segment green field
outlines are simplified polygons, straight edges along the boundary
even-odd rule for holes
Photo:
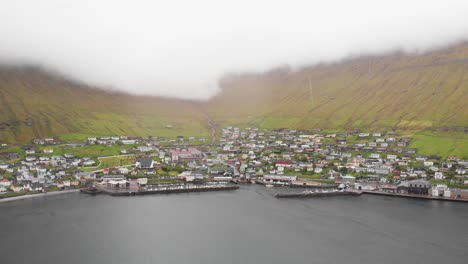
[[[421,131],[423,132],[418,132],[413,135],[413,140],[409,146],[417,149],[418,154],[429,155],[439,155],[444,158],[451,156],[455,156],[464,159],[468,159],[468,134],[459,132],[460,133],[450,132],[431,132]]]
[[[90,171],[101,170],[107,168],[111,168],[125,166],[129,166],[135,164],[136,160],[136,159],[135,155],[122,155],[124,156],[103,157],[99,157],[97,158],[99,163],[97,166],[93,167],[81,167],[80,169],[84,171]]]

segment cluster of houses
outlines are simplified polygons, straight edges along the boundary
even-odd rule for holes
[[[73,188],[80,185],[79,178],[74,176],[82,172],[76,167],[96,164],[92,157],[85,158],[76,158],[71,154],[66,154],[62,156],[42,156],[45,152],[36,155],[29,150],[27,156],[13,163],[5,162],[0,161],[0,179],[2,183],[0,185],[0,192],[6,192],[8,189],[14,192],[30,191],[41,192],[54,185],[59,189],[64,189]]]
[[[428,156],[418,155],[416,149],[410,147],[411,138],[398,136],[396,132],[362,132],[358,131],[342,133],[323,133],[319,130],[309,131],[302,131],[287,129],[278,129],[271,131],[261,131],[256,128],[250,128],[242,129],[234,127],[227,127],[222,130],[219,146],[219,155],[225,162],[238,167],[241,174],[247,177],[267,175],[277,175],[296,176],[303,179],[318,179],[352,183],[356,181],[364,182],[391,183],[396,184],[413,180],[447,180],[457,184],[468,184],[468,161],[453,157],[445,159],[435,156]]]
[[[29,144],[21,145],[21,151],[1,151],[2,149],[10,150],[9,145],[5,144],[0,144],[0,193],[11,192],[41,192],[51,189],[65,189],[76,188],[85,184],[89,181],[98,180],[102,181],[106,180],[108,175],[120,175],[124,177],[141,174],[145,176],[154,176],[158,168],[162,166],[179,167],[188,165],[192,168],[201,164],[202,160],[206,160],[205,153],[194,147],[183,147],[189,144],[204,142],[205,138],[187,137],[180,136],[175,139],[156,137],[106,136],[102,137],[89,137],[86,141],[79,143],[72,143],[64,142],[58,138],[35,139]],[[71,153],[65,153],[81,148],[86,148],[95,145],[103,145],[110,147],[117,145],[123,146],[119,154],[131,156],[135,159],[135,163],[128,166],[122,166],[111,168],[99,168],[99,161],[97,156],[77,157]],[[61,155],[57,154],[66,152]]]
[[[191,182],[199,182],[208,180],[221,181],[247,181],[262,178],[265,182],[280,183],[323,181],[353,184],[374,183],[369,186],[386,185],[393,186],[389,191],[439,195],[444,188],[443,196],[450,192],[439,183],[468,184],[468,161],[453,157],[445,159],[435,156],[427,156],[419,155],[416,149],[410,147],[411,138],[401,137],[396,132],[367,132],[357,131],[338,133],[325,133],[318,129],[307,131],[288,129],[277,129],[269,131],[253,128],[226,127],[221,130],[220,139],[214,144],[208,144],[203,138],[189,137],[179,137],[172,139],[157,137],[135,137],[123,136],[91,137],[82,143],[66,143],[57,138],[34,140],[31,145],[23,146],[24,153],[0,152],[0,192],[13,191],[40,191],[53,185],[61,189],[73,188],[93,180],[103,180],[105,175],[123,175],[123,177],[152,177],[161,176],[161,167],[165,172],[178,170],[175,178]],[[88,172],[83,167],[98,167],[99,163],[96,157],[76,157],[72,154],[55,155],[56,148],[85,147],[97,144],[109,146],[116,144],[123,146],[120,155],[135,154],[135,163],[130,166],[121,166],[113,168],[101,168],[93,172]],[[410,183],[415,181],[434,182],[434,189],[416,190]],[[125,179],[120,177],[112,182],[122,183]]]

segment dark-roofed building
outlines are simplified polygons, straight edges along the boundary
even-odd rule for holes
[[[430,182],[425,180],[414,180],[408,182],[408,194],[414,194],[425,195],[429,195],[431,191],[431,187],[432,187]]]
[[[154,160],[151,158],[143,158],[138,160],[136,166],[140,168],[153,168],[154,166]]]
[[[0,153],[0,160],[1,158],[5,159],[5,158],[10,160],[19,158],[19,154],[14,152],[2,152],[4,153]]]

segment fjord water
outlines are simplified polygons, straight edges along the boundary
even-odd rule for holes
[[[77,193],[11,202],[0,204],[0,263],[205,263],[365,263],[468,263],[468,204],[434,201],[425,201],[368,196],[354,197],[334,197],[319,199],[277,199],[272,196],[278,189],[268,189],[261,186],[242,186],[239,190],[227,192],[130,197],[89,196]]]

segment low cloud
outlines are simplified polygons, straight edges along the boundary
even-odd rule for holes
[[[446,0],[442,1],[419,0],[407,1],[366,0],[346,1],[331,0],[323,1],[304,1],[286,0],[282,1],[260,0],[215,1],[207,0],[190,1],[112,0],[3,0],[0,12],[0,60],[7,62],[40,64],[92,85],[112,88],[135,94],[144,94],[196,99],[206,99],[218,92],[217,82],[222,75],[229,72],[262,71],[284,64],[295,66],[340,60],[352,54],[378,54],[398,49],[408,52],[422,52],[468,39],[467,1]]]

